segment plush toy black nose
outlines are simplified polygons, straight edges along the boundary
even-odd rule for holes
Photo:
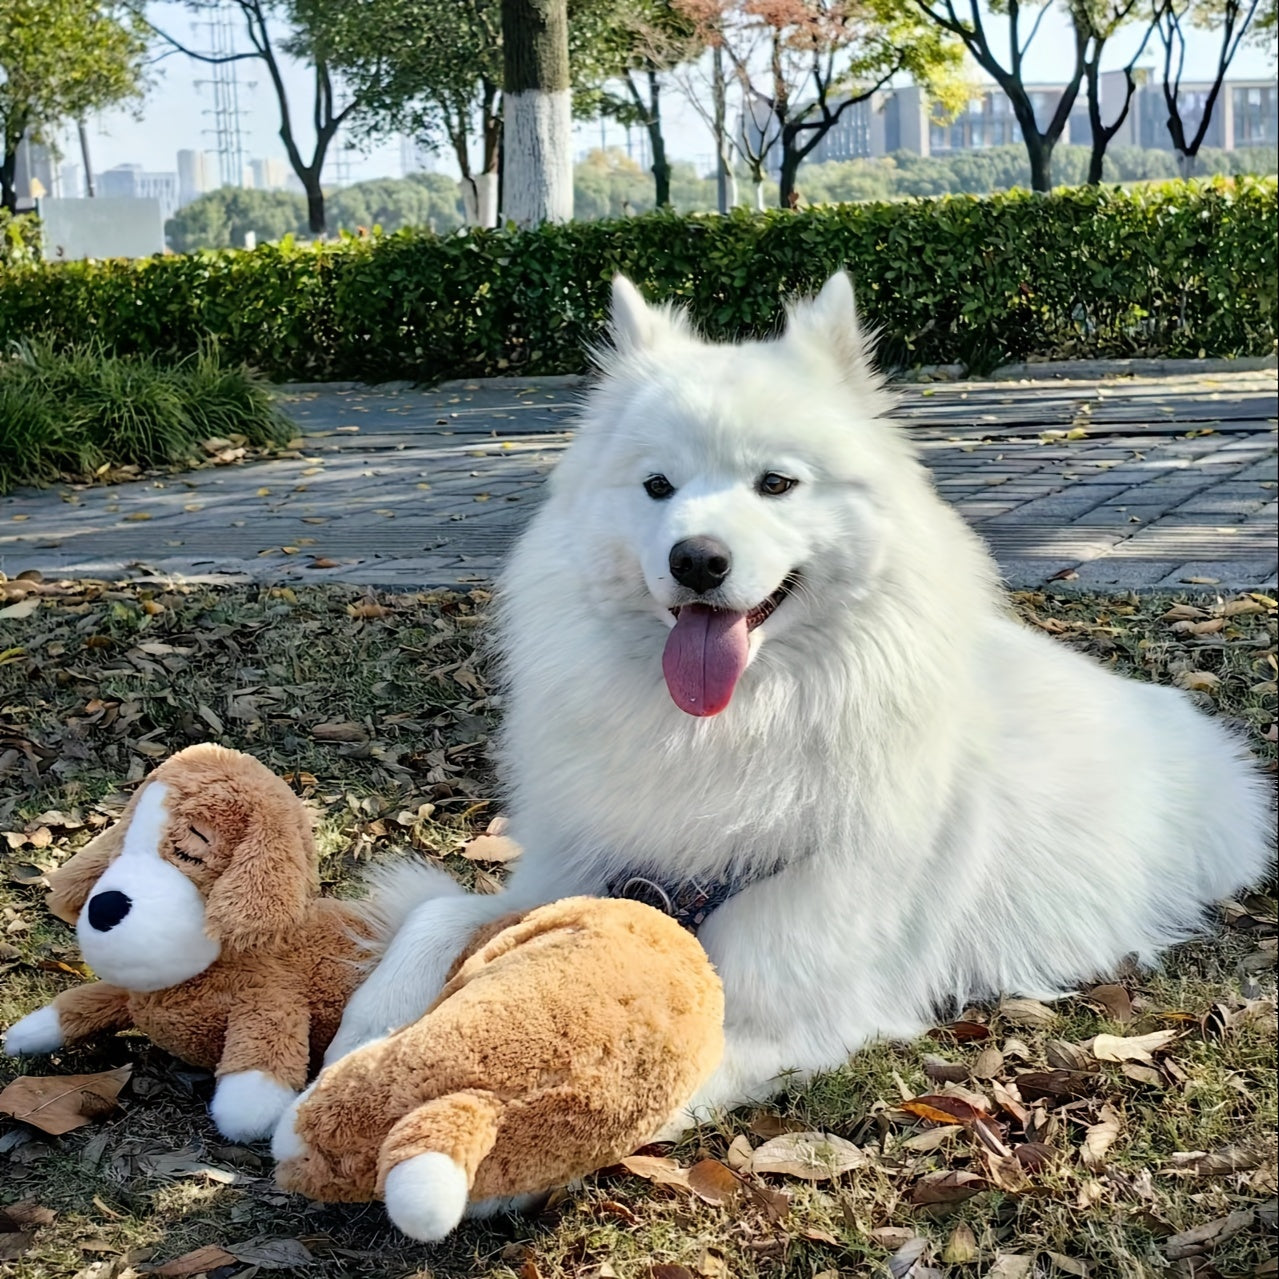
[[[672,574],[676,581],[700,594],[718,587],[729,575],[731,568],[731,554],[727,546],[714,537],[701,536],[683,539],[671,549],[668,562]]]
[[[93,895],[88,902],[88,921],[93,929],[104,932],[108,931],[124,919],[131,909],[131,899],[124,893],[114,890],[108,890]]]

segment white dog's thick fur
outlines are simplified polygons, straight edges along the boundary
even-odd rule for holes
[[[987,549],[935,492],[867,364],[846,276],[836,275],[815,300],[796,305],[779,340],[723,346],[701,342],[678,315],[648,307],[625,280],[614,288],[614,351],[541,509],[515,550],[502,590],[500,641],[508,687],[502,762],[511,802],[511,834],[526,850],[501,896],[443,898],[421,905],[351,1004],[331,1057],[423,1012],[472,929],[500,913],[574,893],[602,892],[624,870],[669,884],[778,870],[750,883],[710,916],[699,935],[725,982],[726,1058],[696,1104],[715,1108],[769,1095],[782,1073],[833,1068],[873,1037],[913,1037],[929,1024],[939,1003],[1003,992],[1048,995],[1110,970],[1132,951],[1145,961],[1198,926],[1205,905],[1263,874],[1268,858],[1267,800],[1244,747],[1178,692],[1120,678],[1011,617]],[[749,662],[719,715],[685,714],[663,681],[663,651],[678,607],[697,600],[741,614],[796,573],[799,585],[749,637]],[[675,582],[667,557],[676,542],[711,535],[731,549],[732,570],[717,591],[699,597]],[[769,472],[799,482],[776,497],[760,492]],[[657,501],[643,485],[658,474],[675,490]]]

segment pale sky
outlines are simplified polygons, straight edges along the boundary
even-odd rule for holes
[[[137,111],[109,111],[89,120],[89,139],[93,166],[98,172],[122,163],[137,163],[148,169],[174,171],[179,148],[214,150],[211,85],[195,83],[210,78],[213,69],[175,52],[154,64],[154,85]],[[238,64],[245,159],[286,156],[278,135],[279,117],[274,95],[259,63],[241,60]],[[713,144],[699,116],[672,92],[667,95],[667,146],[671,158],[692,160],[709,169]],[[369,178],[402,176],[401,139],[393,137],[365,153],[342,149],[340,169],[333,166],[338,144],[331,151],[325,181],[353,182]],[[1051,82],[1065,77],[1064,51],[1069,48],[1068,25],[1062,13],[1053,10],[1046,17],[1027,57],[1027,78]],[[177,3],[156,3],[148,9],[153,21],[190,47],[206,49],[211,45],[208,27],[197,28],[191,11]],[[1212,32],[1194,32],[1183,79],[1191,80],[1209,75],[1217,57],[1218,37]],[[1231,79],[1275,79],[1272,62],[1260,48],[1244,48],[1228,72]],[[624,145],[626,130],[611,124],[581,124],[577,130],[578,150],[583,151],[601,144]],[[310,112],[309,75],[304,67],[289,65],[285,73],[291,92],[297,93],[295,116],[303,134]],[[1141,36],[1124,32],[1114,39],[1107,65],[1122,66]],[[70,134],[61,145],[67,161],[79,161],[78,145]],[[436,162],[442,172],[457,172],[452,157],[444,154]],[[237,50],[248,47],[236,17]],[[1155,53],[1149,45],[1143,60],[1154,67]]]

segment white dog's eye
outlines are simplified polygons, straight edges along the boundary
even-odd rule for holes
[[[674,494],[675,488],[665,476],[660,474],[655,474],[648,477],[644,483],[644,488],[649,497],[655,500],[665,500]]]
[[[773,496],[779,496],[789,491],[798,484],[797,480],[775,472],[770,472],[763,475],[758,482],[757,488],[760,495]]]

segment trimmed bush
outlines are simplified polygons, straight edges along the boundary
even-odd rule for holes
[[[33,213],[14,214],[0,206],[0,267],[33,263],[39,260],[41,252],[40,219]]]
[[[438,236],[419,231],[305,247],[287,241],[253,250],[13,269],[0,275],[0,342],[38,332],[61,344],[93,335],[111,350],[180,357],[213,336],[227,353],[282,379],[423,379],[516,372],[541,374],[580,371],[586,343],[600,332],[611,276],[626,271],[652,296],[680,299],[712,336],[761,334],[778,326],[786,294],[815,287],[837,266],[852,270],[865,320],[878,330],[885,364],[963,363],[976,371],[1027,358],[1264,355],[1276,349],[1276,184],[1273,178],[1166,183],[1132,190],[1084,188],[1044,196],[1023,192],[714,216],[661,213],[631,219]]]
[[[199,454],[200,441],[235,436],[254,446],[285,442],[292,428],[277,408],[269,386],[243,366],[227,366],[212,349],[204,349],[170,366],[144,355],[110,356],[93,344],[56,351],[47,341],[21,345],[13,357],[0,362],[0,494],[19,484],[42,484],[64,477],[89,479],[104,465],[145,467],[187,461]]]

